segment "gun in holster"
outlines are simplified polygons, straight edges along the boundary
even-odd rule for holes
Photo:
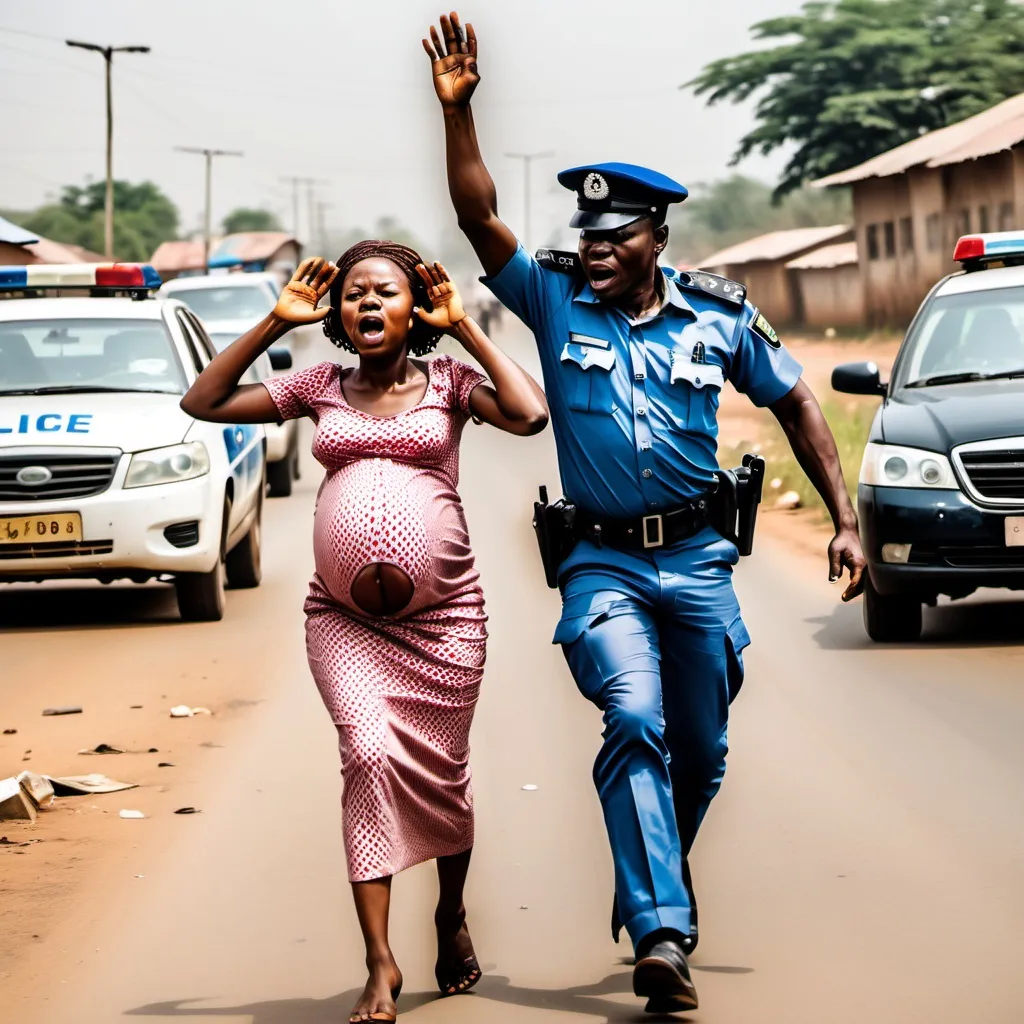
[[[711,502],[710,523],[722,536],[736,545],[741,556],[751,555],[758,508],[761,500],[766,463],[763,457],[748,453],[743,456],[741,466],[728,470],[716,471],[717,489]]]
[[[539,487],[539,501],[534,503],[533,527],[535,531],[539,547],[547,585],[554,590],[558,585],[558,570],[561,564],[572,551],[578,539],[576,532],[576,507],[561,498],[549,505],[546,485]]]

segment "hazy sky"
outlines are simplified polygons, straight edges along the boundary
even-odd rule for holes
[[[291,193],[281,176],[315,177],[329,227],[371,226],[377,216],[391,213],[431,240],[454,228],[444,183],[441,121],[420,39],[439,10],[436,0],[378,0],[364,3],[249,0],[53,0],[31,3],[0,0],[0,208],[30,208],[64,185],[103,175],[103,58],[65,47],[65,37],[112,45],[150,44],[152,54],[114,57],[115,176],[132,180],[153,179],[180,205],[184,230],[200,225],[203,197],[203,160],[173,151],[176,144],[242,150],[246,156],[214,162],[214,219],[238,205],[267,206],[291,226]],[[534,235],[569,218],[573,198],[553,181],[556,170],[582,162],[617,159],[649,164],[691,185],[726,174],[729,155],[751,121],[751,105],[708,107],[680,86],[708,61],[749,47],[749,26],[757,20],[799,9],[798,0],[467,0],[460,13],[478,29],[482,80],[474,102],[484,153],[496,181],[503,217],[518,231],[523,223],[522,165],[503,153],[551,150],[555,155],[534,165]],[[747,160],[742,170],[767,180],[775,178],[784,158]],[[302,195],[300,233],[306,234],[306,198]]]

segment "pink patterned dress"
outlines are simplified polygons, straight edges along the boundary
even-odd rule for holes
[[[469,733],[485,662],[486,614],[458,489],[459,441],[469,414],[469,394],[486,379],[467,365],[443,354],[429,362],[427,390],[418,405],[393,417],[377,417],[348,405],[340,384],[348,369],[326,362],[288,376],[265,382],[283,420],[309,415],[316,424],[312,453],[327,471],[318,495],[314,525],[315,572],[305,606],[308,659],[316,684],[339,732],[343,781],[343,829],[351,882],[386,877],[424,860],[460,853],[473,846],[474,826],[469,755]],[[410,603],[395,616],[370,616],[354,603],[350,591],[354,578],[368,563],[395,563],[415,584]]]

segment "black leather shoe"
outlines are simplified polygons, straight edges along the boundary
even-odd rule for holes
[[[686,956],[680,943],[670,939],[663,939],[657,942],[638,959],[633,971],[633,989],[635,994],[648,1000],[645,1010],[650,1013],[668,1013],[692,1010],[698,1008],[698,997],[691,978]]]

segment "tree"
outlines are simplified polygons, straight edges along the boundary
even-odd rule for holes
[[[806,188],[792,192],[780,201],[774,199],[771,186],[746,176],[736,174],[707,185],[696,184],[691,191],[691,197],[671,212],[669,249],[672,262],[697,263],[715,250],[770,231],[802,227],[822,226],[850,222],[851,206],[849,191],[845,189],[822,190]]]
[[[114,180],[114,250],[118,259],[129,261],[147,261],[162,242],[176,237],[179,219],[178,210],[170,199],[152,182],[133,183]],[[58,202],[45,205],[25,216],[21,222],[25,228],[55,241],[81,246],[96,252],[102,252],[104,245],[103,222],[104,212],[105,182],[91,182],[83,186],[67,186],[62,189]]]
[[[796,145],[775,193],[778,198],[806,181],[847,169],[922,134],[966,118],[1024,90],[1024,8],[1013,0],[826,0],[804,4],[802,14],[765,20],[752,27],[754,39],[779,41],[777,46],[711,62],[687,85],[711,104],[727,99],[739,103],[758,93],[755,128],[742,138],[732,164],[753,153],[767,154],[784,145]]]
[[[270,211],[260,208],[246,208],[242,207],[232,211],[223,219],[222,226],[225,234],[255,231],[281,231],[282,227],[277,217]]]

